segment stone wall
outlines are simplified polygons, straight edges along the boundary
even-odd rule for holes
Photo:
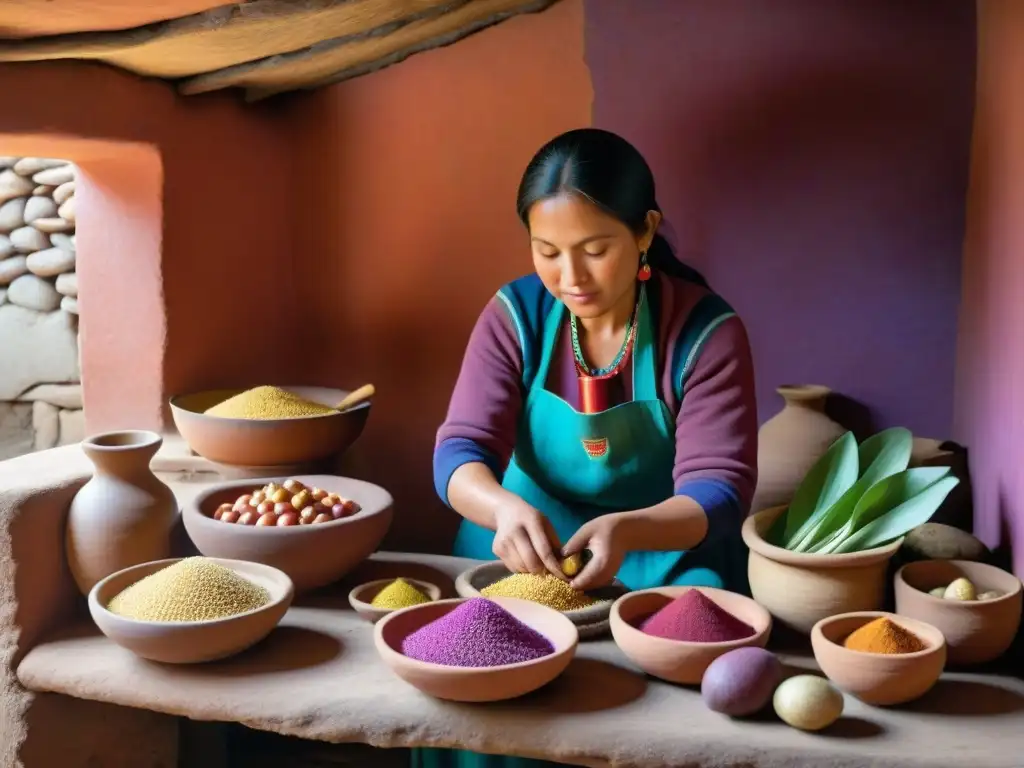
[[[0,157],[0,460],[25,453],[80,441],[84,431],[78,350],[78,293],[75,266],[75,167],[63,159]]]

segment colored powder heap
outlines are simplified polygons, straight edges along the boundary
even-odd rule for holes
[[[906,629],[885,617],[881,617],[862,626],[849,635],[843,643],[844,647],[852,650],[869,653],[884,654],[890,655],[912,653],[924,650],[926,646],[922,640]]]
[[[560,611],[577,610],[591,606],[595,601],[584,593],[571,587],[568,583],[550,574],[539,575],[533,574],[512,574],[480,590],[481,594],[486,597],[506,597],[530,600]]]
[[[370,602],[373,607],[384,609],[399,609],[428,602],[431,600],[412,584],[401,578],[397,578],[380,591]]]
[[[415,660],[457,667],[491,667],[528,661],[554,653],[551,642],[492,601],[482,598],[474,598],[463,603],[444,616],[422,627],[405,638],[402,644],[402,653]]]
[[[666,605],[643,621],[640,628],[644,633],[672,640],[694,642],[725,642],[743,639],[756,634],[754,629],[724,609],[697,589],[690,589],[681,596]]]
[[[332,407],[312,402],[281,388],[270,386],[261,386],[243,392],[207,409],[205,414],[223,418],[230,418],[256,420],[272,420],[325,415],[337,412]]]

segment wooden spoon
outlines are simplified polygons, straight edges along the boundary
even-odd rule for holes
[[[373,397],[375,393],[375,388],[373,384],[366,384],[351,392],[340,401],[335,407],[336,410],[341,411],[349,409]]]

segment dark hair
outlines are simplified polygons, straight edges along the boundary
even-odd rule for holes
[[[654,177],[645,159],[633,145],[615,133],[595,128],[584,128],[569,131],[556,137],[543,146],[530,161],[520,183],[517,198],[517,212],[523,223],[528,225],[529,210],[536,202],[567,193],[581,195],[638,234],[644,231],[648,211],[662,211],[656,202]],[[678,260],[664,236],[656,233],[647,253],[648,264],[653,268],[707,287],[707,282],[700,273]]]

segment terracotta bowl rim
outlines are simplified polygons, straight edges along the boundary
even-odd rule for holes
[[[196,621],[154,621],[137,619],[113,613],[99,601],[98,594],[108,583],[133,571],[147,569],[153,566],[162,566],[149,571],[148,576],[187,558],[180,557],[149,561],[125,568],[111,574],[95,584],[89,593],[87,600],[91,608],[97,610],[111,620],[125,624],[173,629],[181,629],[216,626],[239,621],[259,614],[277,610],[284,604],[287,609],[294,597],[294,583],[286,573],[275,567],[256,562],[236,559],[200,556],[234,570],[233,563],[242,564],[249,568],[264,572],[268,579],[280,582],[284,589],[280,597],[271,599],[267,604],[248,611],[220,618]]]
[[[995,605],[1016,599],[1024,589],[1021,580],[1009,571],[990,564],[973,561],[959,560],[944,560],[940,561],[924,560],[904,564],[895,573],[894,580],[897,585],[903,585],[916,593],[915,597],[922,596],[935,604],[941,603],[954,609],[977,609],[982,606]],[[990,570],[1012,578],[1015,582],[1012,589],[997,597],[980,601],[976,600],[972,601],[949,600],[934,596],[915,587],[904,578],[904,571],[918,567],[930,562],[939,562],[948,563],[957,567],[967,565],[972,568],[979,567],[984,570]]]
[[[89,435],[82,439],[81,444],[84,449],[97,452],[112,453],[155,447],[161,445],[164,439],[163,435],[154,430],[142,429],[122,429],[118,430],[111,430]],[[145,439],[134,443],[123,445],[105,445],[97,442],[116,435],[135,435]]]
[[[890,662],[911,661],[946,652],[947,644],[943,633],[935,626],[922,620],[887,611],[856,611],[836,614],[820,620],[813,626],[810,635],[812,643],[816,640],[826,643],[848,658],[886,660]],[[872,620],[885,617],[909,630],[926,644],[925,648],[917,652],[894,654],[878,654],[848,648],[826,636],[824,631],[827,626],[837,621],[851,619],[866,619],[860,627]]]
[[[213,423],[278,425],[292,423],[304,423],[313,421],[335,419],[339,417],[346,417],[372,406],[372,400],[365,401],[345,410],[322,414],[292,417],[281,419],[250,419],[218,416],[188,409],[179,402],[183,399],[216,392],[238,390],[238,394],[245,391],[249,388],[227,387],[223,388],[215,388],[175,394],[168,398],[168,404],[173,412],[177,412]],[[328,387],[317,387],[313,385],[274,385],[286,390],[312,388],[336,391],[340,394],[339,401],[354,390],[350,390]]]
[[[349,602],[353,609],[390,613],[405,608],[387,608],[375,606],[359,598],[360,594],[374,587],[385,586],[400,578],[417,587],[428,597],[431,603],[440,601],[442,591],[440,586],[428,581],[405,576],[392,577],[394,578],[377,579],[363,583],[350,590],[348,597]],[[423,605],[428,603],[419,603]]]
[[[768,559],[785,565],[798,566],[810,566],[818,568],[839,568],[873,564],[891,558],[902,545],[904,536],[883,546],[856,552],[836,554],[804,553],[794,552],[767,542],[757,530],[757,521],[770,516],[773,521],[787,509],[787,505],[780,505],[762,510],[747,517],[742,524],[741,533],[742,539],[750,551]]]
[[[578,629],[564,614],[541,604],[518,598],[457,597],[434,601],[404,608],[390,612],[374,625],[375,643],[378,648],[395,658],[400,658],[405,664],[422,669],[461,677],[519,670],[551,662],[555,659],[574,655],[579,644]],[[558,621],[563,621],[573,629],[573,640],[564,648],[555,650],[550,654],[531,660],[509,664],[486,667],[459,667],[421,661],[407,656],[394,648],[384,639],[384,628],[397,617],[437,605],[452,605],[452,609],[459,604],[476,599],[490,600],[500,605],[504,602],[514,602],[532,605],[558,616]],[[523,621],[535,631],[544,633]],[[546,639],[554,645],[550,638],[544,635]]]
[[[651,588],[629,592],[621,596],[613,603],[610,616],[613,627],[617,627],[633,637],[653,646],[677,651],[703,649],[715,649],[732,650],[755,644],[768,635],[772,631],[773,620],[770,612],[752,598],[729,590],[695,585],[677,585]],[[713,593],[727,593],[740,598],[756,607],[756,611],[763,614],[762,619],[766,622],[763,629],[756,629],[753,635],[735,640],[704,642],[677,640],[650,635],[635,627],[621,616],[620,608],[628,601],[651,593],[677,597],[692,589],[696,589]]]
[[[232,530],[257,530],[257,526],[229,524],[216,520],[202,511],[201,507],[209,498],[215,494],[230,490],[235,487],[241,488],[260,483],[264,485],[275,480],[325,475],[303,474],[297,474],[264,478],[250,478],[223,482],[207,488],[198,494],[187,504],[182,507],[182,517],[201,521],[196,524],[206,526],[215,525],[234,526]],[[317,524],[315,529],[320,531],[338,528],[346,524],[362,522],[387,513],[393,509],[394,501],[393,496],[384,488],[368,481],[339,476],[328,476],[336,479],[359,483],[374,487],[387,496],[387,504],[379,509],[369,511],[364,507],[351,516]],[[301,535],[312,534],[313,525],[297,526],[261,526],[262,531],[278,531],[283,534],[295,536],[300,535],[295,531],[302,531]],[[244,533],[240,535],[267,535],[265,532],[252,534]]]

